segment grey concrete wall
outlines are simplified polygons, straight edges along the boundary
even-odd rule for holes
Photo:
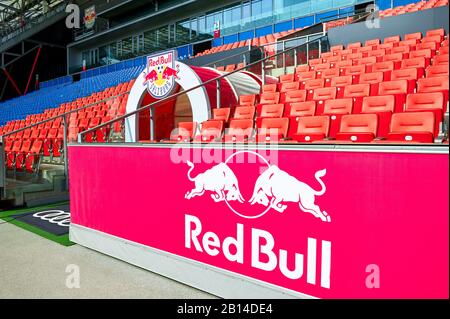
[[[243,62],[243,56],[245,53],[247,64],[261,59],[261,55],[260,50],[256,49],[248,52],[248,46],[238,48],[234,49],[198,57],[194,58],[184,61],[186,64],[194,66],[202,66],[224,59],[216,65],[219,66],[233,64],[237,64]]]
[[[379,38],[382,40],[387,37],[397,35],[402,35],[415,32],[421,32],[425,34],[427,30],[439,28],[443,28],[449,33],[449,7],[445,6],[412,13],[409,13],[398,16],[390,17],[379,20],[380,23],[379,28],[367,28],[365,21],[329,30],[328,34],[330,46],[341,44],[346,44],[354,42],[364,42],[370,39]]]

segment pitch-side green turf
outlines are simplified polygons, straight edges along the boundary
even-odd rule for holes
[[[15,225],[19,227],[34,233],[45,238],[58,243],[65,246],[70,246],[76,244],[69,240],[69,234],[58,236],[45,231],[36,227],[20,221],[21,218],[15,219],[10,216],[31,211],[46,210],[51,208],[57,206],[68,204],[68,202],[62,202],[60,203],[38,207],[19,209],[15,210],[11,210],[0,212],[0,219]],[[1,225],[4,221],[0,221],[0,231],[1,229]]]

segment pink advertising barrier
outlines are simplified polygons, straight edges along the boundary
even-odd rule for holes
[[[70,197],[72,223],[271,284],[283,288],[320,298],[449,298],[449,205],[448,154],[279,150],[275,159],[260,153],[217,150],[215,154],[196,158],[192,150],[185,149],[174,157],[171,148],[107,146],[69,146]]]

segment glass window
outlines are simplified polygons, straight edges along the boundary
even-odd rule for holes
[[[208,14],[206,17],[206,33],[212,33],[214,28],[215,16],[215,15],[213,12],[212,14]]]
[[[246,29],[252,26],[250,25],[251,19],[251,9],[250,2],[244,2],[242,6],[242,16],[241,23],[242,29]]]

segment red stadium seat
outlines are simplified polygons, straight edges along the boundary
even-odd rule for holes
[[[444,36],[445,36],[445,32],[444,28],[440,28],[438,29],[428,30],[426,33],[426,37],[433,36],[437,36],[435,35],[442,37],[441,41],[442,41]]]
[[[343,75],[351,75],[353,79],[353,83],[357,83],[359,80],[360,74],[365,73],[366,71],[366,66],[364,65],[357,65],[353,66],[347,67],[343,70]]]
[[[249,119],[245,119],[239,120],[235,119],[230,121],[230,127],[226,131],[224,137],[224,142],[246,142],[252,138],[254,130],[253,125],[253,120]]]
[[[433,143],[434,139],[434,125],[435,121],[433,112],[405,112],[403,113],[393,113],[391,122],[390,131],[387,137],[388,141],[424,143]]]
[[[280,92],[283,93],[289,91],[298,90],[299,88],[300,83],[298,82],[283,82],[285,83],[281,83]]]
[[[371,85],[369,84],[353,84],[355,85],[346,86],[344,90],[344,97],[347,98],[352,98],[353,100],[353,113],[360,113],[362,105],[363,98],[370,95]]]
[[[446,109],[446,105],[444,105],[444,96],[442,92],[437,92],[433,93],[423,93],[409,94],[406,101],[405,110],[406,112],[429,111],[434,112],[435,124],[435,136],[439,135],[439,125],[441,122]]]
[[[200,131],[200,134],[196,135],[195,134],[194,141],[197,142],[210,142],[217,141],[221,140],[224,127],[223,121],[213,120],[209,120],[202,123]]]
[[[426,77],[428,78],[433,77],[437,77],[448,76],[449,74],[449,67],[445,65],[437,65],[435,66],[431,66],[426,69]]]
[[[322,140],[328,136],[329,132],[330,122],[330,118],[327,116],[310,116],[306,117],[300,117],[297,123],[298,125],[296,133],[292,135],[292,138],[298,142],[307,143],[315,141]]]
[[[367,40],[365,43],[365,45],[366,47],[371,46],[378,46],[376,45],[380,44],[380,39],[370,39],[372,40]]]
[[[377,114],[378,118],[379,127],[378,132],[378,136],[383,137],[387,136],[389,132],[389,127],[391,119],[392,113],[394,112],[395,102],[395,97],[392,95],[388,95],[386,96],[370,96],[364,98],[362,106],[361,113],[370,114]]]
[[[229,121],[231,109],[229,108],[217,108],[213,109],[213,119],[216,120],[223,120],[221,121],[227,122]]]
[[[422,57],[420,58],[425,58],[425,67],[426,67],[431,64],[432,52],[430,49],[421,49],[423,50],[419,50],[411,51],[409,55],[410,58],[417,58]]]
[[[314,90],[312,101],[316,101],[317,108],[316,110],[317,114],[321,114],[323,112],[324,108],[324,103],[326,100],[335,99],[336,97],[337,92],[337,88],[335,87],[328,87],[324,88],[319,88]]]
[[[253,120],[255,115],[255,110],[256,110],[254,106],[242,106],[240,107],[236,107],[235,112],[234,110],[234,115],[233,119],[249,119]]]
[[[258,128],[258,132],[255,140],[259,143],[266,143],[275,142],[286,138],[287,136],[289,124],[289,118],[264,118],[261,122],[261,127]]]
[[[256,99],[256,95],[252,94],[248,95],[241,95],[239,98],[239,106],[251,106],[255,105]]]
[[[422,38],[422,34],[421,32],[418,32],[414,33],[406,34],[404,37],[405,40],[412,40],[410,39],[416,40],[420,40]]]
[[[376,63],[371,66],[371,72],[383,72],[383,77],[384,81],[389,81],[391,77],[391,73],[394,69],[394,62],[392,61],[388,61],[384,62],[380,62]]]
[[[337,93],[337,98],[341,98],[343,95],[344,87],[353,83],[353,78],[351,75],[347,75],[345,76],[335,77],[331,79],[330,87],[336,87]]]
[[[340,122],[342,115],[348,114],[352,114],[353,104],[353,100],[350,98],[343,98],[345,99],[340,99],[326,100],[324,110],[322,115],[328,115],[330,118],[330,127],[329,136],[334,138],[340,127]]]
[[[277,84],[267,84],[262,86],[262,93],[275,92],[277,91]]]
[[[371,142],[377,135],[378,123],[378,119],[376,114],[355,114],[351,115],[346,115],[342,116],[341,121],[339,132],[336,135],[336,140],[341,141],[347,141],[363,143],[366,142]]]
[[[442,54],[435,56],[435,58],[433,60],[433,66],[442,65],[447,66],[448,69],[449,63],[449,55],[448,53],[446,54]]]
[[[400,36],[398,35],[394,35],[396,36],[392,36],[384,38],[383,43],[398,43],[400,40]]]
[[[426,66],[426,62],[425,58],[421,57],[417,57],[419,58],[413,58],[405,59],[402,61],[401,68],[404,69],[412,68],[416,68],[418,72],[418,78],[420,78],[424,76],[424,71]]]
[[[404,69],[394,70],[391,75],[391,80],[395,81],[396,80],[407,80],[408,82],[408,87],[407,92],[412,92],[415,90],[416,84],[418,77],[418,69],[414,68],[410,68],[408,69]]]
[[[324,86],[324,79],[318,78],[320,79],[315,79],[306,81],[304,87],[307,92],[307,100],[312,100],[313,98],[314,90],[318,88],[323,88]]]
[[[408,80],[396,80],[394,81],[383,82],[379,84],[379,88],[378,93],[380,95],[394,95],[396,100],[395,105],[395,112],[403,112],[404,106],[406,99],[406,94],[413,92],[408,92]]]
[[[300,88],[303,89],[306,82],[306,81],[314,79],[316,79],[316,72],[314,71],[309,71],[307,72],[297,73],[297,81],[301,82],[300,83]]]
[[[283,116],[284,106],[283,104],[264,104],[266,105],[262,105],[261,112],[259,117],[262,118],[268,118],[281,117]]]
[[[449,77],[447,76],[443,76],[439,77],[423,78],[417,81],[417,92],[422,93],[438,92],[442,92],[444,95],[444,102],[445,106],[448,102],[449,90]]]
[[[371,73],[364,73],[360,75],[359,80],[359,84],[370,84],[370,95],[377,95],[378,93],[378,88],[379,84],[383,81],[384,76],[383,72],[375,72]]]
[[[279,78],[280,83],[284,83],[289,82],[287,83],[294,82],[294,78],[295,74],[291,73],[293,74],[289,74],[281,75]]]

